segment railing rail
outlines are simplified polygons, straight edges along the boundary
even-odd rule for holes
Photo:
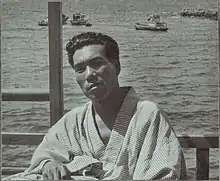
[[[37,89],[23,89],[17,88],[15,89],[3,89],[2,92],[2,101],[39,101],[37,102],[44,101],[49,101],[49,90]]]
[[[39,145],[42,140],[45,134],[46,133],[16,133],[6,132],[2,132],[2,144],[5,145]],[[179,135],[176,137],[178,137],[181,147],[186,148],[209,149],[210,148],[219,148],[219,138],[216,136],[185,136]]]

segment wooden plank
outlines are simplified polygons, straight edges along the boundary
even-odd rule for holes
[[[39,145],[43,138],[45,134],[46,133],[14,133],[6,132],[2,132],[2,144],[5,145]]]
[[[44,89],[23,89],[17,88],[19,89],[3,89],[2,92],[2,100],[5,101],[49,101],[49,91]]]
[[[15,145],[38,145],[41,141],[45,133],[18,133],[2,132],[2,143],[6,145],[8,144]],[[218,148],[219,138],[216,136],[206,137],[198,136],[178,136],[178,138],[182,147],[185,148]]]
[[[2,72],[1,63],[1,57],[0,59],[0,133],[2,130],[2,122],[3,124],[1,117],[2,119],[2,113],[1,115],[2,108],[1,110],[2,102],[2,94],[1,96],[2,90],[2,80],[1,82],[2,75],[1,77]],[[2,146],[0,149],[0,158],[1,156],[0,161],[1,163],[1,157],[2,159],[1,155],[2,157]],[[0,135],[0,144],[1,146],[2,135]],[[2,164],[0,164],[0,170],[2,169],[1,166],[2,168]],[[2,45],[1,42],[1,37],[0,40],[0,45]],[[0,175],[0,181],[1,179],[1,173]],[[0,24],[0,29],[1,27],[1,22]]]
[[[181,147],[186,148],[219,148],[219,138],[216,136],[178,136],[179,141],[181,145]]]
[[[196,179],[199,180],[209,180],[209,149],[207,148],[202,149],[204,148],[200,149],[196,149]]]
[[[54,125],[61,117],[63,113],[64,109],[63,100],[63,72],[62,65],[63,67],[62,56],[62,48],[63,50],[62,43],[62,2],[48,2],[48,15],[49,37],[49,66],[50,88],[50,126]]]
[[[2,167],[2,175],[11,175],[22,172],[27,168],[25,167]]]

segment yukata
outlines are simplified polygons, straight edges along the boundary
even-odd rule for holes
[[[148,101],[142,101],[131,86],[123,102],[120,110],[117,116],[108,144],[106,146],[103,142],[96,127],[92,112],[92,101],[87,102],[83,107],[76,108],[70,111],[61,118],[48,132],[41,143],[35,151],[32,158],[30,167],[25,172],[14,175],[8,178],[12,180],[43,180],[42,173],[42,167],[47,161],[54,160],[58,161],[65,165],[71,171],[72,179],[81,180],[91,179],[98,180],[150,180],[154,179],[158,180],[162,179],[171,180],[175,180],[186,179],[186,166],[182,151],[178,140],[172,128],[169,123],[165,114],[155,103]]]

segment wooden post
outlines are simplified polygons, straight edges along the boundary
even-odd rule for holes
[[[220,85],[220,2],[218,2],[218,76],[219,74],[218,78],[219,82],[218,80],[219,84],[218,85]],[[219,109],[217,110],[220,110],[220,87],[218,86],[218,100],[219,104],[218,107]]]
[[[218,46],[219,50],[218,48],[219,51],[218,52],[219,56],[218,57],[220,62],[220,2],[218,2]]]
[[[209,180],[209,148],[203,148],[205,149],[200,148],[197,148],[196,151],[196,179],[199,180]]]
[[[48,15],[49,37],[49,65],[50,93],[50,126],[54,125],[61,117],[63,113],[64,108],[63,103],[63,72],[62,68],[63,64],[62,59],[62,2],[48,2]]]
[[[1,69],[1,57],[0,59],[0,134],[1,132],[2,130],[2,122],[1,117],[2,119],[1,112],[2,98],[1,92],[2,92],[1,88],[2,88],[1,84],[2,86],[1,77],[2,79],[1,74],[2,70]],[[2,135],[1,133],[0,135],[0,141],[2,141]],[[2,164],[0,164],[0,170],[2,170]],[[2,149],[0,149],[0,155],[2,155],[2,151],[1,153]],[[0,174],[0,181],[1,179],[1,175],[3,174]],[[0,46],[1,44],[1,38],[0,40]],[[0,23],[0,27],[1,29],[1,25]],[[2,162],[1,158],[0,159]]]

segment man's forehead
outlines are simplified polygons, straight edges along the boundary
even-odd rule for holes
[[[73,57],[74,63],[75,64],[88,60],[93,59],[95,57],[104,55],[103,52],[104,54],[103,49],[104,51],[104,45],[87,45],[89,46],[85,46],[80,49],[76,50]]]

